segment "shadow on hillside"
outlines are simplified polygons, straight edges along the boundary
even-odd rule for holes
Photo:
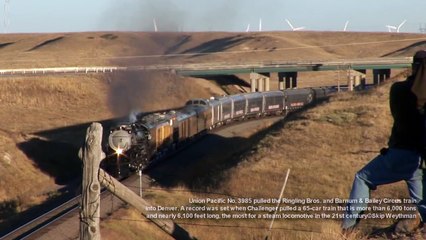
[[[61,37],[58,37],[51,39],[45,41],[27,50],[27,52],[33,51],[48,45],[61,40],[65,37],[63,36],[59,36]]]
[[[197,46],[181,52],[181,54],[195,54],[191,57],[196,57],[204,54],[217,52],[221,52],[233,47],[237,46],[237,45],[242,43],[247,40],[253,39],[253,37],[244,37],[241,35],[236,35],[238,36],[226,37],[217,39],[206,42],[203,43]]]
[[[33,138],[25,142],[18,144],[18,148],[26,154],[28,158],[33,160],[35,165],[42,171],[50,176],[55,178],[55,184],[63,185],[81,175],[81,162],[78,157],[78,147],[68,143],[53,141],[47,141],[36,138]]]
[[[202,78],[208,80],[213,81],[219,86],[229,95],[241,93],[242,92],[234,89],[234,85],[239,86],[239,88],[243,87],[247,87],[250,88],[250,84],[245,81],[242,79],[234,75],[207,75],[203,76],[195,76],[193,77]]]
[[[417,42],[408,46],[394,51],[381,56],[382,57],[387,57],[395,55],[406,55],[411,57],[412,56],[419,50],[421,50],[425,48],[426,46],[426,41],[421,41]]]
[[[88,128],[92,122],[85,123],[69,126],[52,129],[42,131],[33,133],[34,135],[39,136],[54,142],[62,142],[69,143],[73,145],[81,147],[85,139],[86,132]],[[98,121],[93,121],[102,124],[103,128],[103,137],[107,136],[108,133],[111,127],[119,125],[119,124],[127,122],[127,117],[123,117],[121,118],[117,118]]]
[[[191,38],[191,36],[189,35],[183,35],[185,36],[181,36],[179,41],[174,45],[168,48],[164,53],[165,54],[172,54],[176,53],[176,52],[180,47],[189,42],[190,42]]]
[[[7,42],[5,43],[0,43],[0,49],[13,44],[16,42]]]
[[[271,131],[279,129],[283,127],[284,121],[281,120],[269,127],[256,133],[249,138],[239,137],[230,137],[232,138],[223,137],[213,133],[208,134],[204,136],[200,140],[193,143],[189,148],[185,149],[173,156],[174,158],[166,159],[162,162],[157,164],[154,168],[147,170],[147,174],[159,184],[164,187],[174,187],[183,185],[194,190],[204,191],[210,189],[218,188],[224,182],[229,178],[227,170],[237,166],[244,158],[244,154],[250,151],[254,151],[253,147]]]
[[[39,168],[43,172],[55,179],[55,183],[59,185],[65,185],[74,180],[81,178],[82,164],[78,156],[78,152],[84,141],[87,129],[91,123],[85,123],[81,124],[53,129],[34,133],[33,134],[40,137],[34,137],[24,142],[18,143],[17,146],[27,157],[33,161],[35,166]],[[108,133],[110,128],[119,124],[123,119],[121,118],[99,121],[103,127],[103,142]]]

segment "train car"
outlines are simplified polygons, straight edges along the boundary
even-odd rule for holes
[[[210,129],[213,124],[215,117],[216,114],[219,114],[219,110],[214,108],[210,100],[208,99],[194,99],[192,100],[191,100],[186,103],[186,107],[191,109],[196,112],[197,118],[197,132],[200,133],[209,129]],[[214,112],[217,111],[216,113]]]
[[[287,89],[282,92],[284,92],[285,104],[285,108],[287,112],[296,110],[302,108],[307,105],[313,101],[313,93],[312,89]]]
[[[205,113],[205,118],[206,124],[205,122],[205,127],[208,131],[214,128],[219,125],[220,125],[221,121],[221,105],[220,101],[219,101],[212,97],[212,98],[204,100],[206,104]]]
[[[232,100],[232,120],[240,120],[245,118],[247,111],[247,100],[245,96],[246,95],[240,94],[236,95],[232,95],[228,97]]]
[[[221,118],[223,123],[231,122],[234,117],[234,100],[231,98],[228,97],[221,100]]]
[[[176,131],[178,132],[177,137],[179,145],[180,144],[187,141],[191,139],[196,135],[198,131],[197,126],[197,113],[192,109],[188,107],[186,107],[176,112],[176,121],[175,125],[177,129]]]
[[[171,124],[171,119],[163,119],[163,121],[155,123],[148,123],[146,126],[148,129],[152,138],[152,146],[156,149],[158,149],[166,147],[172,143],[172,132],[173,132]]]
[[[246,105],[247,103],[246,110],[246,117],[249,118],[253,117],[257,117],[261,116],[264,111],[264,94],[261,92],[256,92],[252,93],[244,94],[244,96],[246,99]]]
[[[222,96],[218,97],[214,97],[215,104],[217,104],[219,109],[218,116],[219,114],[218,121],[219,125],[228,123],[228,122],[232,121],[234,114],[234,100],[232,97],[228,96]]]
[[[152,156],[161,155],[165,152],[169,150],[173,142],[174,142],[173,137],[173,122],[176,117],[175,115],[176,113],[175,111],[171,111],[166,113],[154,113],[143,117],[139,121],[146,130],[149,135],[149,142],[147,152]]]
[[[264,115],[280,114],[285,113],[284,110],[284,92],[282,91],[269,91],[263,93],[264,97],[264,109],[263,111]]]
[[[196,112],[197,118],[197,130],[198,134],[200,134],[209,129],[211,126],[212,119],[214,118],[214,113],[212,110],[210,102],[208,99],[195,99],[187,102],[187,107],[192,109]]]
[[[337,92],[337,90],[336,88],[324,87],[320,87],[316,88],[312,88],[314,96],[313,96],[315,100],[321,100],[326,98],[332,93]]]

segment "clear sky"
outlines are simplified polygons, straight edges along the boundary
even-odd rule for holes
[[[397,26],[404,20],[408,21],[401,27],[400,32],[419,32],[420,27],[426,27],[426,0],[421,0],[1,0],[0,17],[2,33],[31,32],[63,32],[86,31],[154,31],[153,21],[155,17],[159,31],[245,31],[249,23],[251,31],[258,31],[260,17],[262,21],[262,31],[272,31],[291,30],[284,19],[289,19],[295,27],[305,26],[307,30],[322,30],[342,31],[346,21],[349,21],[347,31],[388,31],[385,25]]]

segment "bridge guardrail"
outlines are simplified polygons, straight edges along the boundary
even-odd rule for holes
[[[395,67],[408,66],[412,63],[412,57],[400,57],[396,58],[374,58],[352,59],[345,59],[329,61],[265,61],[241,63],[228,63],[224,62],[206,63],[172,64],[169,65],[165,64],[145,65],[137,66],[114,66],[62,67],[32,68],[4,69],[0,69],[0,76],[9,75],[45,74],[86,73],[84,74],[95,73],[103,73],[119,71],[132,71],[155,70],[168,70],[183,73],[186,71],[198,71],[202,72],[204,70],[210,71],[221,70],[244,69],[248,70],[265,68],[272,69],[287,68],[291,69],[300,68],[310,68],[320,70],[321,67],[327,66],[327,70],[331,70],[328,68],[346,69],[352,66],[361,65],[366,66],[370,65],[374,66],[381,65],[389,65],[391,69],[394,64]]]

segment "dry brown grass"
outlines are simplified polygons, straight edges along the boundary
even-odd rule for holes
[[[32,206],[40,204],[50,197],[60,186],[50,173],[41,168],[42,161],[53,161],[49,167],[53,168],[64,160],[58,159],[33,159],[20,145],[29,143],[35,139],[39,139],[44,142],[50,140],[33,134],[39,131],[49,130],[94,121],[98,121],[125,115],[128,111],[116,111],[111,105],[119,105],[111,95],[117,81],[125,82],[126,78],[114,76],[105,77],[100,75],[76,75],[74,76],[48,76],[26,77],[2,77],[0,87],[0,171],[3,175],[0,179],[0,213],[7,211],[20,212]],[[148,95],[141,98],[139,104],[143,110],[155,110],[181,106],[190,96],[197,97],[210,97],[213,93],[218,94],[222,92],[215,84],[200,80],[191,80],[179,79],[169,82],[164,79],[158,78],[163,88],[170,91],[163,91],[158,88],[152,87]],[[7,205],[10,201],[17,205],[15,209],[10,209]],[[71,141],[69,136],[63,136],[63,142]],[[71,144],[78,145],[81,140],[72,140]],[[177,88],[176,80],[184,82]],[[36,150],[37,146],[32,148],[31,152]],[[174,93],[180,88],[179,94]],[[174,98],[168,98],[171,94]],[[149,80],[154,81],[153,77]]]
[[[157,239],[171,240],[173,238],[161,231],[160,232],[158,227],[152,223],[147,221],[140,213],[132,209],[129,210],[121,209],[114,213],[114,216],[107,221],[101,221],[101,233],[102,239],[111,240],[121,239],[125,240],[142,239],[152,240]]]
[[[358,33],[285,32],[240,34],[226,33],[94,33],[62,34],[5,34],[0,37],[0,43],[12,43],[0,49],[1,64],[3,68],[102,65],[115,65],[163,63],[238,62],[264,61],[329,60],[339,58],[378,57],[410,46],[426,37],[418,34]],[[283,129],[270,134],[236,167],[225,173],[229,179],[216,190],[235,195],[258,197],[275,197],[280,188],[285,170],[290,167],[292,171],[286,196],[314,197],[333,196],[346,197],[354,172],[373,156],[379,148],[385,144],[390,125],[387,107],[387,97],[388,85],[366,94],[344,94],[335,98],[331,103],[306,112],[287,124]],[[0,77],[0,173],[0,201],[18,201],[18,212],[49,197],[58,186],[50,175],[42,172],[34,161],[18,148],[18,144],[29,141],[35,132],[110,118],[124,113],[112,109],[110,99],[111,87],[116,79],[95,75],[77,75],[71,76]],[[173,77],[172,82],[165,81],[151,87],[147,98],[142,99],[140,105],[146,110],[174,107],[193,97],[206,97],[224,92],[213,82],[194,78],[181,80],[185,85],[174,88],[181,79]],[[263,237],[263,231],[239,228],[216,229],[211,228],[209,237],[221,230],[235,240],[242,236]],[[193,53],[206,50],[206,45],[212,51],[235,52],[227,54],[211,54],[196,56],[164,57],[145,57],[149,55],[183,53]],[[401,185],[385,187],[379,194],[403,196]],[[311,86],[317,83],[310,80],[317,75],[301,74],[301,86]],[[320,76],[319,81],[335,81],[337,73],[329,72]],[[153,196],[153,201],[158,203],[169,202],[174,195],[170,193],[158,199]],[[393,54],[397,56],[412,56],[413,47]],[[288,231],[277,231],[278,236],[290,239]],[[185,197],[169,204],[185,205]],[[302,239],[309,239],[310,234],[295,232]],[[349,44],[371,42],[354,47]],[[197,227],[187,226],[192,231],[198,231]],[[146,56],[142,58],[127,58],[130,56]],[[127,79],[119,76],[120,82]],[[237,44],[230,44],[235,39]]]
[[[215,192],[221,192],[231,196],[258,198],[277,198],[287,169],[291,171],[284,197],[289,198],[316,198],[320,199],[337,198],[344,199],[348,197],[354,174],[359,169],[377,154],[380,149],[386,145],[392,123],[388,105],[388,94],[391,81],[378,88],[364,92],[338,94],[329,101],[314,108],[293,116],[279,129],[270,133],[242,157],[242,161],[235,168],[225,171],[226,179]],[[392,220],[369,220],[361,222],[361,230],[346,236],[341,235],[340,220],[323,219],[309,220],[302,219],[294,220],[277,219],[271,234],[274,239],[366,239],[369,231],[392,224]],[[212,220],[186,220],[195,225],[182,225],[190,232],[201,239],[263,239],[266,235],[270,220],[221,220],[216,222]],[[178,197],[174,191],[170,191],[166,195],[155,192],[148,197],[149,201],[159,205],[174,206],[188,205],[188,200],[193,194]],[[381,187],[372,193],[372,197],[405,198],[409,196],[404,184],[400,183]],[[194,194],[202,199],[213,195]],[[210,225],[221,225],[216,227]]]
[[[334,60],[340,58],[354,58],[377,57],[389,54],[393,56],[412,56],[415,47],[410,47],[410,45],[426,40],[423,34],[331,32],[272,32],[237,34],[233,33],[175,33],[97,32],[92,33],[34,34],[12,34],[2,35],[0,43],[12,43],[0,49],[0,57],[3,68],[70,66],[103,65],[135,65],[157,63],[169,63],[180,64],[184,62],[198,63],[225,62],[229,61],[243,63],[263,61],[268,62],[272,61],[323,60]],[[202,55],[188,55],[168,57],[158,56],[165,54],[182,54],[189,54],[205,53]],[[223,52],[219,54],[205,54],[213,52]],[[409,50],[404,49],[409,46]]]
[[[106,96],[99,93],[105,92],[106,86],[103,81],[94,77],[81,75],[71,77],[63,76],[29,77],[2,78],[0,86],[0,171],[2,175],[0,182],[1,195],[0,201],[16,201],[18,205],[16,210],[21,211],[31,206],[39,204],[49,198],[58,187],[52,176],[42,172],[35,161],[29,158],[19,145],[37,136],[32,135],[33,132],[67,126],[78,123],[107,118],[111,116],[104,103]],[[91,110],[92,104],[100,106]]]
[[[105,104],[107,97],[106,93],[108,88],[106,81],[94,76],[77,75],[75,76],[57,76],[2,78],[0,86],[0,107],[5,111],[1,111],[0,129],[3,129],[16,132],[30,132],[74,124],[78,122],[84,122],[94,120],[99,117],[103,118],[112,117],[108,113],[109,109]],[[92,108],[95,104],[96,108]]]
[[[243,196],[271,198],[277,196],[285,175],[285,169],[291,169],[291,174],[285,194],[286,198],[315,198],[324,199],[337,197],[343,199],[348,197],[354,174],[360,168],[377,154],[379,149],[386,145],[392,122],[390,116],[388,104],[388,93],[390,82],[380,88],[364,93],[343,93],[331,99],[329,103],[321,105],[296,116],[280,130],[272,133],[260,142],[255,153],[247,156],[245,162],[229,172],[229,180],[224,184],[222,189],[226,192]],[[381,188],[373,193],[373,197],[408,197],[404,184],[398,184],[385,188]],[[307,226],[311,229],[322,229],[335,220],[299,220],[300,224]],[[369,227],[374,226],[378,227],[392,223],[385,220],[369,222]],[[287,225],[285,220],[281,223]],[[327,238],[324,234],[320,236]]]
[[[88,76],[82,75],[74,76],[10,77],[0,79],[0,171],[2,175],[0,182],[0,201],[12,201],[17,203],[16,211],[20,212],[31,206],[39,204],[49,198],[51,192],[60,187],[52,176],[40,169],[38,162],[30,157],[18,146],[34,139],[49,140],[32,134],[40,131],[75,125],[92,121],[98,121],[127,114],[129,112],[115,111],[110,104],[117,99],[111,98],[111,90],[114,82],[121,78],[113,77],[104,78],[98,75]],[[155,110],[181,106],[190,96],[207,97],[214,92],[219,93],[221,89],[212,84],[194,80],[182,80],[190,83],[181,85],[179,94],[174,94],[176,84],[174,80],[170,85],[165,79],[160,79],[164,87],[169,85],[173,92],[150,88],[149,97],[139,98],[141,109],[148,110]],[[169,95],[174,95],[169,101],[164,101]],[[143,99],[150,99],[151,105]],[[71,143],[78,145],[79,141]],[[64,136],[64,141],[69,137]],[[155,92],[160,94],[155,96]]]

